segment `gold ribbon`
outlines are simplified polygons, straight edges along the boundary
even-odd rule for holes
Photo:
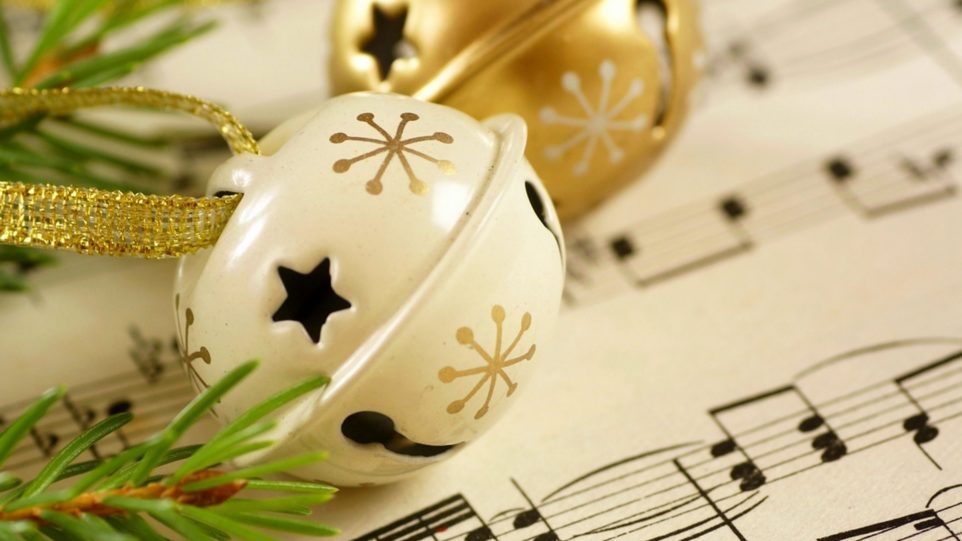
[[[175,195],[164,196],[112,191],[76,186],[36,185],[14,182],[0,182],[0,243],[68,250],[81,253],[122,256],[134,255],[149,258],[177,257],[212,245],[217,239],[240,200],[240,195],[197,198]],[[16,89],[0,91],[0,127],[11,125],[39,114],[63,115],[84,108],[111,105],[122,105],[179,110],[206,120],[217,128],[234,153],[260,153],[257,143],[249,131],[228,112],[213,104],[195,97],[137,87],[35,90]]]
[[[49,11],[53,7],[57,0],[0,0],[0,5],[9,5],[14,7],[37,10],[38,11]],[[186,5],[194,7],[209,7],[227,4],[244,4],[253,3],[260,0],[184,0]],[[140,3],[147,6],[159,4],[161,0],[142,0]]]

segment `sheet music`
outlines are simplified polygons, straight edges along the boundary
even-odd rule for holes
[[[408,481],[386,487],[344,490],[319,512],[320,519],[343,528],[343,539],[363,541],[723,540],[946,540],[962,538],[962,202],[962,11],[953,0],[712,0],[702,5],[709,55],[697,105],[680,138],[646,179],[567,231],[570,257],[565,306],[553,343],[538,349],[539,376],[518,394],[512,411],[492,431],[453,457]],[[39,273],[36,294],[0,299],[0,326],[14,377],[0,378],[0,416],[9,415],[19,401],[58,381],[72,382],[69,404],[56,412],[18,452],[25,469],[105,412],[130,409],[140,417],[122,436],[133,440],[161,425],[191,393],[179,369],[170,295],[172,264],[71,259],[61,268]],[[104,455],[127,444],[119,437],[96,450]]]

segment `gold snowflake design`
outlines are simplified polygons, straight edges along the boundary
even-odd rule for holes
[[[175,295],[175,306],[178,331],[180,339],[180,348],[181,362],[191,381],[196,390],[199,392],[210,387],[207,383],[200,375],[194,366],[194,361],[200,360],[209,365],[211,362],[211,357],[209,352],[206,347],[201,347],[197,351],[191,352],[189,342],[190,338],[189,335],[190,327],[195,323],[195,318],[192,309],[188,308],[185,311],[185,319],[182,331],[181,329],[180,306],[180,294]]]
[[[373,113],[365,112],[356,117],[358,121],[369,124],[383,139],[360,136],[351,136],[341,132],[335,133],[329,138],[332,143],[338,144],[348,141],[358,141],[378,145],[378,147],[349,159],[339,159],[333,165],[333,170],[337,173],[347,172],[353,164],[384,154],[383,159],[374,177],[366,183],[366,190],[373,195],[380,194],[383,188],[382,178],[391,162],[396,157],[402,166],[409,180],[409,188],[412,193],[420,195],[427,193],[427,184],[418,178],[411,165],[407,155],[415,156],[435,164],[441,172],[450,175],[456,171],[453,162],[436,158],[411,147],[416,144],[432,141],[448,144],[453,143],[453,137],[445,132],[436,132],[430,135],[419,136],[403,139],[404,130],[408,124],[419,119],[417,114],[410,112],[402,113],[393,136],[375,121]]]
[[[503,379],[507,387],[506,396],[511,396],[517,388],[518,384],[512,381],[505,369],[521,362],[532,359],[537,346],[531,345],[527,352],[514,358],[511,355],[532,323],[532,316],[527,312],[522,316],[520,329],[509,346],[502,350],[503,336],[503,324],[506,316],[504,308],[499,305],[493,305],[490,315],[496,326],[496,340],[493,353],[490,353],[477,343],[472,330],[467,327],[460,327],[456,333],[457,341],[475,351],[486,364],[480,366],[463,370],[458,370],[451,366],[444,366],[437,375],[443,383],[450,383],[459,378],[482,375],[474,386],[463,399],[452,401],[447,408],[448,413],[453,414],[459,413],[483,386],[488,383],[487,395],[481,408],[475,413],[474,418],[479,419],[487,413],[499,379]]]

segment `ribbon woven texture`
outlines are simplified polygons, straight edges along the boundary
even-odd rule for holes
[[[211,245],[216,241],[240,200],[240,195],[198,198],[176,195],[152,195],[104,190],[86,187],[0,182],[0,244],[61,249],[90,254],[153,258],[178,257]],[[125,105],[182,111],[205,120],[217,128],[234,153],[261,153],[251,133],[228,112],[213,104],[195,97],[144,88],[109,87],[105,88],[37,90],[13,89],[0,92],[0,128],[40,115],[63,115],[85,108],[112,105]]]

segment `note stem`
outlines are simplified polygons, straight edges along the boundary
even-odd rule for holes
[[[546,527],[551,535],[552,538],[556,540],[560,539],[555,531],[550,524],[531,499],[514,478],[511,478],[511,482],[532,509],[536,510],[541,521]]]
[[[677,469],[696,490],[699,494],[713,510],[718,518],[722,520],[724,524],[739,541],[747,541],[747,540],[725,513],[718,506],[710,496],[700,485],[697,481],[681,464],[678,459],[673,459],[672,462]]]

